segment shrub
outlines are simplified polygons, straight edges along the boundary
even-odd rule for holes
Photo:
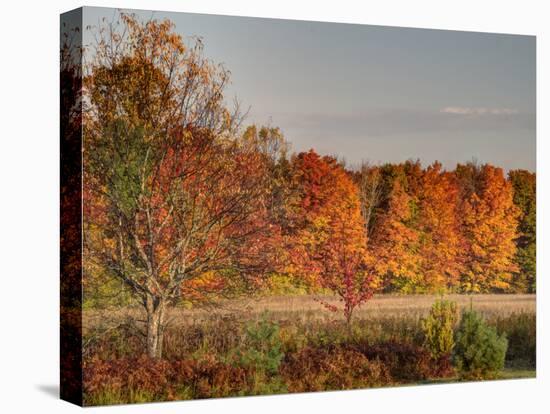
[[[370,387],[378,387],[391,384],[392,380],[388,370],[384,364],[376,360],[371,361],[362,354],[354,350],[337,347],[330,349],[325,349],[306,347],[295,353],[286,356],[281,367],[281,373],[290,392],[301,392],[348,389]]]
[[[298,351],[307,345],[308,339],[306,333],[303,329],[295,324],[284,322],[286,323],[281,323],[280,328],[279,335],[281,342],[282,350],[285,354],[289,353],[293,353]]]
[[[260,320],[256,322],[248,324],[245,329],[244,342],[226,359],[229,361],[252,372],[252,380],[253,386],[250,393],[255,394],[269,394],[286,392],[286,387],[282,382],[279,375],[279,367],[284,356],[282,349],[282,343],[279,333],[279,324],[268,320],[268,315],[264,314]]]
[[[171,384],[179,384],[179,388],[172,392],[178,396],[171,399],[182,399],[179,394],[182,390],[195,399],[206,398],[214,398],[248,394],[252,393],[253,386],[252,381],[254,374],[253,370],[248,370],[241,367],[235,367],[216,360],[212,358],[201,360],[200,361],[190,360],[177,361],[172,364],[171,377]]]
[[[456,334],[455,343],[454,356],[453,360],[461,378],[474,380],[477,379],[491,379],[496,378],[499,372],[503,367],[508,343],[504,335],[498,335],[496,328],[487,325],[483,318],[476,311],[468,311],[463,313],[459,328]]]
[[[411,343],[403,342],[390,341],[373,345],[364,344],[357,347],[370,360],[380,360],[389,370],[392,377],[396,380],[402,382],[420,381],[435,376],[438,371],[437,367],[428,351],[421,347]]]
[[[508,347],[506,355],[506,365],[520,368],[536,368],[536,315],[532,313],[514,313],[504,317],[497,317],[490,322],[495,326],[498,333],[506,335],[508,342]]]
[[[237,355],[241,366],[254,369],[257,371],[266,373],[272,375],[277,373],[284,354],[281,349],[282,345],[279,335],[279,326],[274,322],[269,321],[266,314],[261,320],[255,323],[250,323],[246,328],[245,345],[238,351]]]
[[[110,361],[95,359],[84,364],[84,385],[85,405],[98,400],[109,400],[110,404],[139,402],[133,396],[147,394],[151,399],[167,397],[166,393],[169,383],[166,373],[170,367],[166,361],[160,360],[153,360],[144,356],[137,358],[122,358]]]
[[[421,320],[421,324],[424,335],[424,345],[430,352],[434,359],[444,358],[451,355],[454,345],[454,329],[458,320],[457,306],[455,302],[444,300],[437,300],[432,306],[430,312],[427,317]]]
[[[153,359],[146,356],[135,358],[125,358],[109,361],[96,359],[88,360],[84,365],[84,405],[89,405],[101,403],[106,404],[134,403],[138,402],[198,398],[210,398],[241,395],[253,392],[253,371],[229,365],[211,358],[198,361],[193,359],[172,361]]]

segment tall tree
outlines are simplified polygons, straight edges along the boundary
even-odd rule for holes
[[[357,187],[350,176],[334,158],[328,157],[321,158],[314,151],[298,154],[294,162],[295,177],[299,186],[301,214],[295,218],[299,221],[294,238],[294,257],[301,273],[305,274],[320,286],[329,289],[338,295],[343,304],[342,310],[347,322],[350,322],[355,309],[365,303],[373,295],[372,279],[367,271],[366,262],[366,246],[367,240]],[[339,310],[325,302],[321,301],[328,309]]]
[[[124,282],[142,305],[146,315],[146,347],[149,357],[161,357],[166,309],[192,290],[225,292],[235,286],[234,280],[242,281],[242,287],[252,284],[263,274],[269,259],[270,226],[267,221],[266,198],[269,193],[265,158],[256,145],[238,136],[239,116],[224,105],[223,90],[229,79],[227,70],[203,58],[200,39],[188,45],[175,33],[170,22],[153,20],[143,23],[132,15],[122,14],[118,26],[104,24],[96,30],[96,43],[85,75],[84,172],[84,226],[85,260],[102,267],[106,273]],[[206,290],[204,283],[193,283],[202,279],[210,280]]]
[[[520,210],[518,233],[518,238],[516,239],[517,251],[515,260],[519,267],[519,271],[514,275],[513,282],[516,291],[527,292],[532,293],[536,291],[536,174],[525,170],[511,170],[508,175],[514,190],[514,195],[513,199],[515,204]]]
[[[319,287],[319,280],[318,276],[321,270],[320,256],[316,256],[319,244],[324,235],[323,231],[327,224],[327,219],[324,215],[329,208],[330,203],[334,203],[334,175],[330,172],[337,166],[334,159],[324,159],[312,150],[295,155],[291,161],[291,204],[288,212],[289,226],[285,234],[287,242],[287,248],[290,254],[290,265],[288,270],[312,288]]]
[[[516,254],[516,244],[518,219],[519,211],[513,201],[513,191],[511,183],[505,179],[502,169],[487,164],[480,166],[469,164],[465,166],[457,166],[457,174],[462,183],[462,196],[463,200],[461,213],[463,218],[463,230],[466,243],[465,267],[461,282],[462,290],[468,292],[501,292],[509,289],[513,273],[518,270],[513,260]]]
[[[268,183],[270,188],[267,206],[272,223],[280,227],[287,227],[289,213],[290,203],[292,199],[291,182],[291,171],[289,159],[290,144],[286,140],[280,129],[275,127],[269,127],[263,126],[259,128],[254,125],[250,125],[243,134],[243,139],[248,143],[257,148],[260,153],[265,157],[269,179]]]
[[[362,214],[365,224],[365,230],[367,237],[371,236],[376,224],[377,213],[382,199],[382,192],[383,188],[382,177],[379,166],[374,166],[363,162],[359,170],[354,176],[356,182],[359,188],[359,192]]]
[[[415,219],[416,211],[416,206],[411,196],[407,194],[400,180],[395,179],[388,197],[387,208],[378,218],[377,225],[369,244],[371,255],[377,259],[373,266],[379,280],[385,290],[396,290],[411,293],[421,284],[420,259],[418,254],[419,242],[419,234],[412,224]]]
[[[458,285],[462,267],[463,239],[461,233],[458,207],[459,203],[459,190],[454,174],[443,171],[441,164],[436,162],[423,171],[419,193],[419,213],[418,226],[420,234],[420,244],[419,253],[421,260],[424,287],[427,291],[444,290],[450,290]]]

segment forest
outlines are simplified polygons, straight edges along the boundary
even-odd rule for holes
[[[170,21],[141,21],[133,15],[120,13],[120,22],[93,28],[95,43],[89,47],[82,75],[82,117],[66,119],[66,126],[83,121],[83,301],[86,315],[116,316],[115,324],[84,322],[85,387],[89,404],[379,386],[452,377],[455,372],[469,372],[474,379],[495,377],[495,370],[467,370],[452,351],[470,345],[461,342],[457,303],[443,298],[455,298],[466,309],[460,295],[479,299],[491,294],[532,294],[536,292],[536,174],[526,170],[510,170],[473,160],[445,169],[440,162],[426,164],[418,160],[389,163],[364,162],[353,166],[335,154],[292,151],[292,138],[273,125],[248,125],[239,104],[227,105],[224,91],[230,81],[230,71],[205,57],[201,38],[182,39]],[[223,310],[245,300],[304,296],[318,304],[315,313],[326,321],[284,322],[264,312],[251,321],[238,312],[207,320],[204,314],[190,325],[174,323],[174,310],[187,314],[204,309]],[[470,316],[459,321],[463,329],[489,329],[498,360],[504,362],[503,339],[505,335],[521,360],[532,368],[533,346],[526,337],[534,328],[534,314],[492,314],[486,321],[473,311],[470,298]],[[384,295],[441,298],[418,317],[381,315],[377,318],[363,318],[359,312]],[[66,95],[79,94],[76,69],[69,64],[64,69]],[[434,335],[433,328],[449,342],[445,347]],[[324,378],[328,366],[336,370]],[[297,371],[312,377],[299,378]]]

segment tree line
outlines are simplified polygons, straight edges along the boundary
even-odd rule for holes
[[[370,165],[366,163],[356,169],[348,169],[334,157],[320,155],[311,151],[279,159],[276,164],[277,177],[285,177],[275,192],[286,192],[272,219],[287,239],[289,262],[298,265],[288,271],[306,279],[316,273],[331,273],[326,269],[319,269],[319,265],[334,257],[346,256],[346,261],[336,273],[345,273],[344,268],[352,266],[367,271],[370,285],[380,292],[419,293],[450,292],[483,293],[536,292],[536,174],[525,170],[512,170],[505,176],[503,169],[491,165],[472,162],[457,165],[454,170],[444,170],[438,161],[424,168],[419,161],[408,161],[397,164]],[[323,251],[327,243],[336,243],[330,252]],[[357,255],[361,257],[361,265],[351,265]]]

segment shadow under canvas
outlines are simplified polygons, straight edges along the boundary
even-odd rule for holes
[[[58,384],[40,384],[36,386],[36,388],[45,394],[56,399],[59,399],[60,395],[60,391],[59,386]]]

